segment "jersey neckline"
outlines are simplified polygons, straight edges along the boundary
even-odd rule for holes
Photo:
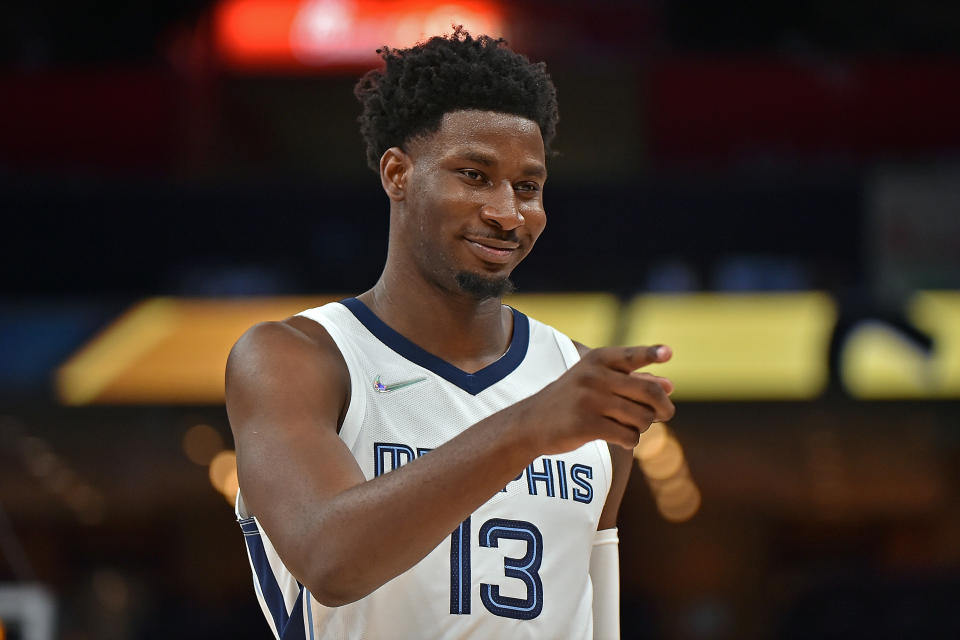
[[[373,335],[389,348],[408,360],[434,373],[472,395],[476,395],[503,379],[517,368],[524,359],[528,349],[529,339],[529,322],[527,316],[510,306],[513,317],[513,333],[507,351],[493,363],[473,373],[468,373],[420,347],[382,321],[363,302],[356,298],[348,298],[340,301]]]

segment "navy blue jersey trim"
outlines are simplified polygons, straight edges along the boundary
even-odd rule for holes
[[[511,308],[514,321],[511,342],[505,354],[495,362],[474,373],[468,373],[423,349],[390,327],[379,318],[362,302],[355,298],[349,298],[341,301],[370,332],[388,347],[408,360],[427,369],[470,394],[476,395],[503,379],[518,367],[525,358],[529,343],[529,320],[523,313]]]
[[[282,640],[306,640],[306,635],[305,626],[303,620],[303,600],[306,589],[301,586],[299,594],[287,623],[281,633]]]
[[[265,601],[272,617],[279,636],[284,640],[300,640],[304,638],[302,607],[303,587],[300,587],[300,593],[291,613],[287,612],[286,607],[281,590],[270,566],[259,531],[254,520],[250,518],[241,522],[241,526],[254,568],[255,578],[258,582]]]

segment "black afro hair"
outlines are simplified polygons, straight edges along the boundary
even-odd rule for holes
[[[555,88],[543,63],[531,63],[526,57],[507,48],[505,40],[482,35],[474,38],[461,27],[455,27],[451,36],[437,36],[407,49],[382,48],[377,51],[385,61],[385,69],[369,71],[355,86],[354,93],[362,105],[362,113],[358,119],[366,147],[367,164],[378,173],[380,158],[387,149],[396,146],[401,147],[412,138],[438,130],[443,116],[447,112],[463,109],[489,110],[522,116],[538,123],[548,155],[559,117]]]

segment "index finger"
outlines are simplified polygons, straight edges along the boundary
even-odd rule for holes
[[[666,345],[611,347],[597,350],[597,357],[600,363],[612,369],[626,373],[630,373],[640,368],[650,364],[666,362],[672,357],[672,349]]]

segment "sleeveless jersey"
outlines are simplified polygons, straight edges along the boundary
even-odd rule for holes
[[[588,571],[593,540],[610,485],[612,469],[607,443],[597,440],[568,453],[540,457],[477,510],[416,565],[358,601],[339,607],[325,607],[287,570],[253,513],[248,513],[238,493],[237,514],[246,542],[257,596],[270,628],[278,639],[518,638],[592,638],[592,587]],[[484,418],[542,389],[580,359],[571,339],[513,309],[513,337],[505,355],[471,375],[425,351],[389,327],[361,302],[352,298],[300,313],[322,325],[338,346],[349,369],[351,387],[349,405],[339,435],[355,457],[368,480],[415,460]]]

